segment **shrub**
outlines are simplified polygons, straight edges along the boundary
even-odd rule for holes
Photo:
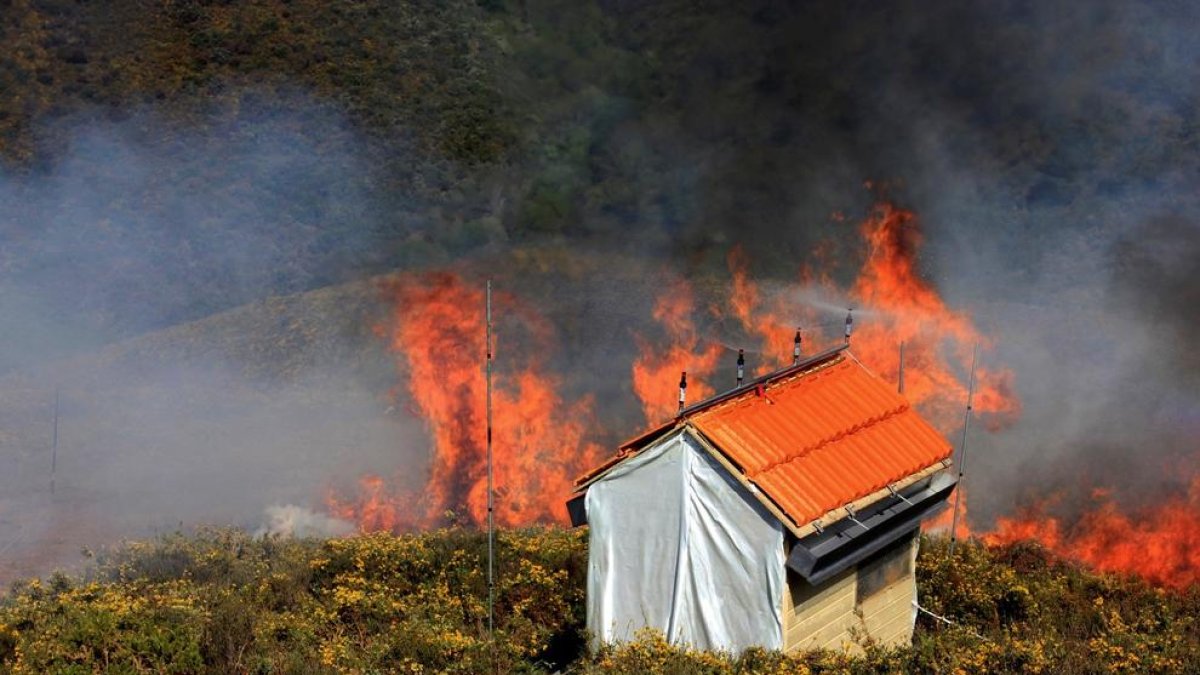
[[[735,654],[696,651],[669,644],[660,633],[644,632],[635,641],[588,651],[584,640],[586,533],[551,528],[501,531],[496,539],[495,644],[487,633],[486,537],[478,531],[451,528],[408,535],[374,534],[326,541],[261,539],[236,530],[204,530],[127,544],[103,555],[87,578],[54,577],[20,584],[0,604],[0,671],[18,673],[62,672],[267,673],[431,672],[449,673],[569,671],[579,673],[881,673],[904,672],[1017,673],[1185,673],[1200,661],[1200,591],[1169,592],[1132,579],[1092,574],[1027,545],[997,548],[966,541],[951,558],[944,540],[924,540],[917,566],[922,606],[953,623],[921,615],[912,646],[892,650],[868,645],[856,654],[821,651],[787,655],[759,648]]]

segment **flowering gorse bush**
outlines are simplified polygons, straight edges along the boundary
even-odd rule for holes
[[[586,550],[582,533],[554,529],[506,531],[497,534],[496,639],[494,646],[487,633],[486,538],[476,531],[450,529],[415,535],[374,534],[322,542],[256,539],[238,530],[205,530],[190,536],[174,535],[152,542],[132,542],[106,555],[85,580],[55,576],[50,584],[36,580],[16,586],[0,606],[0,672],[314,673],[421,672],[455,673],[506,672],[552,668],[580,654]]]
[[[210,530],[127,544],[104,555],[84,578],[59,576],[17,584],[0,603],[0,673],[536,673],[623,674],[662,673],[728,675],[748,673],[1190,673],[1200,664],[1200,591],[1163,591],[1134,579],[1092,574],[1056,559],[1032,544],[990,549],[974,542],[962,543],[951,558],[944,540],[924,539],[917,569],[922,607],[955,623],[921,614],[912,646],[885,650],[865,640],[854,653],[814,652],[787,655],[757,647],[738,654],[696,651],[670,644],[658,633],[646,630],[636,641],[588,650],[585,632],[586,530],[532,529],[498,532],[494,644],[487,632],[486,538],[480,532],[454,528],[413,535],[374,534],[327,541],[260,539],[236,530]]]

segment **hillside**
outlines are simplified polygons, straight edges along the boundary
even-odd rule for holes
[[[880,202],[915,215],[893,244],[910,281],[899,296],[854,306],[859,328],[910,317],[950,355],[938,392],[948,395],[969,382],[970,341],[982,345],[981,371],[1008,376],[1025,413],[1006,428],[971,423],[971,514],[981,527],[1027,508],[1065,531],[1099,505],[1125,518],[1114,536],[1158,526],[1156,504],[1179,505],[1190,520],[1200,480],[1195,444],[1200,323],[1186,308],[1200,303],[1200,92],[1195,79],[1200,3],[898,0],[883,3],[647,0],[111,0],[0,0],[0,586],[62,566],[78,571],[103,544],[210,524],[258,531],[270,506],[323,514],[371,474],[397,494],[420,494],[436,452],[433,424],[412,393],[444,372],[413,379],[384,338],[399,310],[388,284],[433,270],[474,289],[494,278],[500,313],[498,375],[530,374],[529,422],[553,440],[565,420],[605,449],[644,423],[630,372],[645,350],[670,354],[655,374],[670,408],[675,378],[708,359],[714,384],[727,383],[736,349],[761,364],[789,349],[793,326],[837,330],[847,294],[878,247],[860,227]],[[265,543],[231,531],[136,546],[108,556],[92,583],[61,578],[23,586],[0,611],[0,657],[43,671],[64,655],[181,672],[367,670],[416,662],[434,669],[477,669],[483,656],[479,612],[476,533],[455,530],[411,537]],[[1195,669],[1197,599],[1088,574],[1027,548],[975,549],[949,565],[934,541],[921,559],[931,609],[966,624],[949,630],[925,616],[914,649],[843,663],[827,655],[807,659],[812,669],[1089,672]],[[628,672],[803,668],[764,654],[739,663],[642,644],[622,652],[580,655],[580,540],[557,533],[506,533],[513,592],[502,659],[517,671]],[[455,352],[472,374],[478,329],[404,347]],[[977,325],[980,334],[953,346],[936,335],[952,314]],[[1162,537],[1194,562],[1196,527]],[[467,388],[449,410],[465,425],[480,397]],[[430,523],[459,523],[454,507]]]
[[[236,522],[252,527],[266,505],[294,501],[305,503],[319,495],[321,480],[334,478],[337,464],[363,469],[385,454],[384,448],[405,436],[388,428],[386,392],[393,383],[388,356],[371,334],[371,325],[386,313],[371,281],[268,300],[113,344],[99,351],[0,377],[0,448],[6,463],[0,479],[0,582],[80,561],[79,549],[170,528],[183,521]],[[52,458],[56,390],[59,398],[57,458]],[[52,462],[55,492],[50,492]]]
[[[933,251],[924,265],[941,274],[960,275],[985,261],[956,255],[965,238],[979,251],[1011,252],[1020,265],[991,263],[999,289],[1034,281],[1045,253],[1063,247],[1058,232],[1098,229],[1104,241],[1161,213],[1193,213],[1197,121],[1183,30],[1193,12],[1179,2],[1092,13],[1071,6],[1031,9],[1014,2],[967,9],[957,3],[819,4],[499,0],[420,2],[281,0],[81,3],[64,0],[9,0],[0,20],[0,310],[33,319],[4,326],[0,368],[196,319],[274,295],[285,295],[515,243],[550,240],[607,245],[691,270],[717,268],[735,243],[748,249],[756,274],[790,277],[827,236],[835,240],[825,256],[854,256],[832,215],[861,213],[873,199],[862,183],[870,180],[930,219]],[[1070,27],[1076,39],[1062,42],[1053,32]],[[1087,279],[1065,274],[1064,283],[1087,287]]]
[[[554,530],[500,531],[498,539],[497,641],[493,652],[486,634],[485,540],[480,532],[453,529],[398,537],[380,534],[325,541],[256,539],[238,531],[217,530],[130,544],[105,553],[85,579],[64,576],[18,584],[0,604],[0,667],[13,673],[105,669],[109,672],[221,673],[486,672],[494,656],[499,672],[661,673],[809,673],[948,672],[981,673],[1186,673],[1200,661],[1200,593],[1161,591],[1132,579],[1087,573],[1028,546],[991,549],[967,542],[950,558],[944,539],[924,539],[917,565],[921,602],[929,611],[955,621],[949,625],[922,613],[912,647],[890,651],[869,647],[857,657],[819,652],[788,657],[754,649],[738,657],[679,651],[650,634],[637,643],[587,654],[582,631],[586,569],[586,532]]]
[[[393,276],[383,276],[260,301],[121,341],[59,361],[27,367],[0,378],[0,584],[82,562],[80,547],[97,547],[123,537],[141,537],[196,523],[239,524],[252,530],[262,524],[267,506],[289,504],[320,510],[330,488],[352,491],[363,473],[385,475],[416,487],[425,479],[430,443],[425,422],[416,413],[405,389],[403,367],[376,329],[388,324],[395,309],[383,290]],[[642,422],[626,375],[594,376],[632,361],[658,286],[670,280],[666,271],[597,250],[585,253],[558,246],[526,246],[462,261],[452,268],[481,287],[485,272],[494,278],[498,292],[537,302],[511,311],[542,321],[547,341],[538,351],[539,363],[557,378],[565,395],[594,397],[599,441],[612,443]],[[508,333],[497,363],[502,372],[524,361],[529,349],[517,341],[517,331]],[[58,459],[52,456],[55,390],[59,394]],[[50,493],[51,465],[56,460],[54,494]],[[599,272],[607,278],[602,286],[589,282]],[[498,313],[497,322],[519,320]]]

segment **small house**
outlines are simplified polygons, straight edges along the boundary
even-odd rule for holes
[[[671,642],[701,649],[742,650],[753,645],[785,650],[820,648],[856,650],[865,643],[900,645],[910,643],[916,615],[915,560],[920,522],[943,509],[955,482],[949,472],[951,447],[894,387],[867,370],[843,345],[679,411],[677,417],[623,444],[614,458],[579,479],[567,505],[574,525],[589,524],[590,549],[587,588],[587,624],[595,639],[606,642],[631,640],[643,627],[661,630]]]

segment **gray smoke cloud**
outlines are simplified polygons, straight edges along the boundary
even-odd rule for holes
[[[1200,9],[1190,3],[1012,2],[989,3],[922,2],[793,4],[772,2],[715,4],[689,14],[683,3],[609,3],[634,49],[654,44],[662,99],[683,112],[667,138],[695,173],[674,199],[691,218],[676,225],[663,248],[693,274],[713,265],[732,244],[746,248],[757,276],[788,279],[822,240],[833,240],[832,258],[843,263],[834,277],[846,283],[860,251],[851,226],[880,192],[918,213],[925,235],[920,267],[953,307],[968,311],[997,343],[983,365],[1012,367],[1025,413],[1012,429],[971,434],[972,513],[984,524],[1027,500],[1059,491],[1082,493],[1095,486],[1110,486],[1128,506],[1142,504],[1181,488],[1192,475],[1179,469],[1181,456],[1195,457],[1200,402],[1195,384],[1196,293],[1200,286],[1200,154],[1196,150]],[[630,125],[653,137],[652,119],[666,107],[650,103]],[[836,211],[850,216],[845,224],[829,217]]]
[[[1021,302],[999,301],[983,310],[1000,324],[1006,343],[997,349],[996,360],[1010,364],[1018,374],[1018,389],[1026,403],[1024,418],[1014,428],[999,434],[979,436],[975,481],[982,489],[971,497],[985,515],[1011,513],[1015,504],[1063,493],[1060,508],[1068,515],[1089,504],[1092,487],[1108,488],[1128,507],[1145,506],[1186,489],[1195,476],[1196,444],[1200,423],[1194,343],[1198,323],[1187,307],[1194,306],[1200,283],[1195,261],[1200,259],[1199,230],[1192,222],[1171,218],[1152,222],[1117,236],[1113,241],[1090,239],[1079,246],[1102,249],[1084,258],[1051,257],[1073,280]],[[1076,285],[1085,279],[1096,285],[1081,288]]]
[[[337,283],[374,268],[380,228],[403,232],[372,192],[365,142],[332,108],[293,94],[268,107],[202,110],[196,127],[178,128],[151,108],[60,120],[69,141],[47,166],[0,176],[0,559],[0,582],[80,561],[79,549],[207,522],[255,527],[268,520],[272,531],[334,532],[336,523],[311,521],[292,511],[263,513],[270,504],[317,509],[329,489],[352,495],[358,475],[376,471],[401,487],[420,485],[428,439],[420,421],[394,407],[388,391],[396,384],[392,360],[371,329],[389,313],[371,282]],[[57,458],[53,459],[55,391],[58,395]]]
[[[402,404],[389,412],[397,369],[370,327],[387,316],[373,287],[343,283],[393,269],[427,266],[468,257],[538,305],[563,349],[537,356],[562,377],[566,397],[594,394],[598,433],[612,441],[642,425],[626,376],[640,334],[656,336],[650,313],[656,294],[679,275],[696,282],[703,335],[735,347],[740,336],[704,311],[724,295],[726,253],[737,244],[747,251],[755,277],[789,283],[820,242],[831,240],[836,279],[846,283],[862,254],[852,227],[881,191],[919,214],[926,236],[919,265],[954,307],[968,311],[997,342],[984,365],[1012,367],[1025,415],[1012,429],[971,435],[972,514],[985,521],[1027,498],[1104,483],[1132,504],[1156,497],[1185,479],[1172,462],[1196,450],[1198,412],[1195,353],[1200,182],[1197,7],[1187,3],[907,2],[862,4],[601,2],[614,27],[606,37],[641,78],[604,80],[584,48],[543,66],[597,80],[572,83],[570,105],[549,106],[535,134],[555,151],[518,157],[499,168],[428,177],[421,167],[439,160],[357,132],[333,105],[306,96],[246,93],[234,107],[196,105],[186,126],[144,106],[51,121],[69,142],[31,171],[0,175],[0,417],[0,561],[22,550],[20,573],[38,572],[83,544],[206,520],[260,526],[264,507],[282,503],[310,509],[331,481],[345,488],[364,470],[420,485],[429,444],[421,424]],[[47,495],[50,401],[61,388],[60,453],[56,495]],[[427,195],[456,193],[472,214]],[[287,295],[325,287],[316,298]],[[436,235],[461,242],[432,247]]]
[[[959,66],[968,85],[982,88],[968,116],[937,106],[917,124],[916,160],[923,166],[903,174],[911,186],[908,197],[929,228],[929,273],[952,302],[973,312],[999,341],[990,362],[1013,367],[1025,417],[1005,433],[973,435],[972,505],[983,524],[1025,502],[1064,492],[1060,507],[1067,516],[1088,505],[1091,487],[1111,488],[1126,507],[1135,508],[1184,489],[1196,473],[1196,430],[1200,412],[1192,338],[1200,325],[1192,308],[1200,287],[1200,202],[1200,160],[1194,151],[1196,81],[1189,73],[1200,59],[1200,47],[1189,35],[1197,23],[1196,9],[1162,3],[1089,5],[1041,3],[1034,6],[1000,4],[977,12],[1000,38],[979,36],[991,49]],[[893,96],[906,101],[911,87]]]
[[[267,523],[255,532],[255,536],[300,537],[333,537],[351,535],[358,529],[354,523],[291,504],[285,505],[273,505],[266,508]]]
[[[0,577],[39,573],[59,564],[79,563],[78,550],[201,524],[233,525],[301,536],[344,533],[337,523],[305,518],[298,509],[323,510],[327,494],[353,499],[359,476],[375,472],[399,490],[418,488],[423,481],[429,438],[418,419],[395,407],[388,392],[396,380],[390,357],[369,330],[382,313],[372,284],[336,286],[306,296],[269,300],[115,344],[100,351],[0,378],[4,434],[0,435],[0,539],[5,547]],[[55,393],[58,397],[56,454],[54,448]],[[291,507],[287,512],[263,510],[282,503]]]
[[[48,161],[28,171],[0,176],[0,310],[6,315],[0,343],[0,373],[37,360],[202,317],[274,294],[289,294],[346,280],[378,266],[379,231],[385,227],[404,232],[396,223],[405,211],[386,213],[386,200],[377,197],[367,143],[333,107],[296,93],[246,91],[232,104],[211,104],[194,112],[199,121],[189,124],[145,106],[107,114],[103,110],[75,114],[46,122],[45,136],[65,139],[63,148],[47,148]]]

